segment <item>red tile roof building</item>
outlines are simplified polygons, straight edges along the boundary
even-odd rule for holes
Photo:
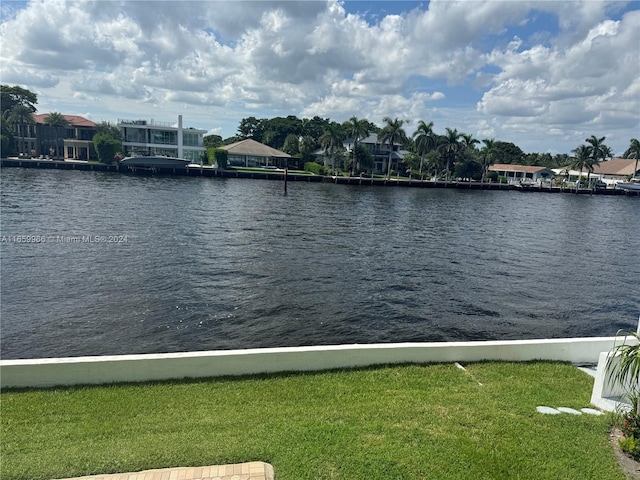
[[[69,125],[63,126],[52,126],[47,124],[48,114],[32,114],[34,123],[30,125],[17,125],[15,137],[19,155],[25,157],[60,159],[77,159],[81,160],[98,159],[93,144],[93,137],[96,131],[96,124],[86,118],[75,115],[62,115]]]

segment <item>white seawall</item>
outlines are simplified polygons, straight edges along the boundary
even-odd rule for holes
[[[320,346],[154,354],[7,360],[0,360],[0,387],[47,387],[63,385],[100,384],[119,382],[136,382],[185,378],[195,378],[296,371],[311,371],[385,364],[410,363],[474,362],[483,360],[510,361],[549,360],[596,364],[600,358],[600,353],[609,351],[616,342],[620,343],[622,337],[592,337],[584,338],[501,341],[417,343]]]

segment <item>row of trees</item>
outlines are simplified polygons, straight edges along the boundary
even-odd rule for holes
[[[409,153],[404,154],[402,169],[418,177],[433,176],[472,178],[485,181],[489,166],[498,163],[542,166],[548,168],[559,168],[567,166],[590,173],[599,162],[614,156],[612,150],[604,144],[605,137],[592,136],[584,141],[588,143],[573,150],[573,156],[566,154],[532,153],[526,154],[515,144],[490,138],[479,140],[472,135],[446,127],[444,134],[436,134],[433,122],[419,121],[416,129],[410,136],[405,129],[406,121],[396,118],[385,117],[383,126],[379,127],[368,120],[354,117],[341,124],[325,118],[300,119],[294,116],[267,119],[245,118],[240,122],[237,135],[223,140],[220,136],[205,136],[205,145],[218,146],[250,138],[281,150],[306,162],[315,160],[314,152],[321,149],[333,166],[352,173],[373,170],[373,160],[369,151],[361,147],[360,142],[370,135],[375,133],[380,146],[386,145],[389,152],[385,173],[390,177],[393,153],[390,145],[398,144]],[[634,148],[636,139],[632,139],[630,148],[625,153],[625,158],[637,158],[638,154]],[[349,138],[353,143],[353,148],[347,156],[342,143]]]

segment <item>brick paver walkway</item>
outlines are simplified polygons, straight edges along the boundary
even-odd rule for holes
[[[239,464],[196,467],[182,467],[148,470],[137,472],[98,475],[70,478],[64,480],[274,480],[274,473],[273,468],[270,464],[262,462],[248,462]]]

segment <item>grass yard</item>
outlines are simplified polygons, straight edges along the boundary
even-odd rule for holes
[[[284,173],[284,169],[268,169],[257,167],[229,167],[225,170],[230,171],[234,171],[262,173],[269,174],[277,173],[282,174]],[[304,170],[288,169],[288,175],[313,175],[312,173]]]
[[[273,464],[277,480],[324,479],[570,479],[625,480],[608,441],[609,416],[543,415],[535,411],[538,405],[587,408],[593,380],[571,365],[551,362],[493,363],[468,364],[466,373],[452,365],[409,365],[339,371],[188,381],[31,390],[5,390],[0,394],[2,430],[0,479],[47,479],[178,466],[195,466],[260,460]]]

